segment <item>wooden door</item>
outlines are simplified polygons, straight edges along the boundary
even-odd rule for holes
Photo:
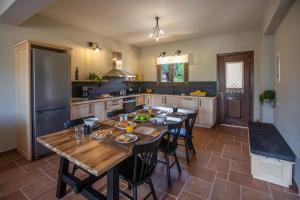
[[[221,54],[217,55],[218,66],[217,70],[218,80],[218,122],[222,124],[234,125],[239,126],[247,126],[247,124],[252,118],[252,103],[253,81],[253,51],[249,52],[241,52],[225,54]]]

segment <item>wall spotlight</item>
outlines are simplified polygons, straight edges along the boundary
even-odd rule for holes
[[[89,42],[87,43],[89,47],[90,47],[94,50],[98,52],[98,51],[103,50],[99,47],[99,43],[91,42]]]

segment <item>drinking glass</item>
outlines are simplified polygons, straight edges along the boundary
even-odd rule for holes
[[[76,139],[80,139],[82,136],[84,129],[82,125],[79,125],[74,128],[75,132],[75,135],[74,135]]]
[[[126,131],[128,134],[133,133],[133,127],[134,126],[130,125],[126,128]]]

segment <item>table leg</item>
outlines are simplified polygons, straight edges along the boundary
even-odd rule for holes
[[[107,172],[107,199],[110,200],[119,200],[119,170],[118,166],[116,166],[112,168]]]
[[[68,160],[61,156],[60,159],[60,164],[58,173],[57,188],[56,193],[56,197],[59,198],[59,199],[64,197],[66,193],[66,184],[63,180],[63,175],[66,173],[68,173],[69,164],[69,160]]]

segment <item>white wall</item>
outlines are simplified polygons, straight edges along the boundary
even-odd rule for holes
[[[296,155],[297,157],[294,173],[294,179],[300,187],[300,144],[299,146],[300,138],[300,87],[300,23],[300,1],[296,1],[280,25],[275,34],[275,55],[280,52],[281,66],[281,78],[280,82],[275,81],[275,87],[277,94],[277,99],[280,105],[275,109],[274,116],[274,123]]]
[[[173,55],[176,49],[180,49],[184,53],[190,53],[194,54],[195,61],[194,65],[190,65],[189,74],[189,81],[217,81],[217,54],[244,51],[254,51],[254,120],[259,119],[259,105],[258,100],[260,76],[260,66],[261,44],[262,35],[260,31],[251,31],[248,32],[217,36],[190,40],[168,44],[164,44],[146,47],[141,48],[139,67],[139,71],[143,74],[145,80],[150,81],[157,81],[156,74],[155,59],[159,54],[160,52],[165,51],[169,55]]]
[[[260,93],[261,93],[266,90],[274,89],[274,71],[275,59],[274,55],[275,45],[275,39],[274,35],[264,35],[262,39],[261,63],[260,74]],[[260,105],[260,121],[264,122],[273,123],[273,110],[274,110],[272,105],[268,103],[263,104],[265,105]]]
[[[0,152],[13,148],[15,148],[16,142],[15,124],[16,116],[15,74],[14,53],[14,48],[15,44],[26,39],[30,39],[48,43],[71,47],[73,48],[72,55],[72,77],[74,77],[75,66],[79,66],[80,78],[84,79],[88,76],[89,72],[96,72],[100,75],[102,75],[110,70],[112,66],[111,53],[113,51],[118,51],[122,52],[124,69],[130,72],[136,72],[138,65],[138,49],[123,43],[106,38],[93,33],[88,32],[68,26],[37,16],[31,19],[21,27],[16,27],[7,25],[0,23],[0,97],[1,101],[0,106]],[[88,41],[100,42],[103,51],[97,53],[97,52],[87,48],[86,43]]]

